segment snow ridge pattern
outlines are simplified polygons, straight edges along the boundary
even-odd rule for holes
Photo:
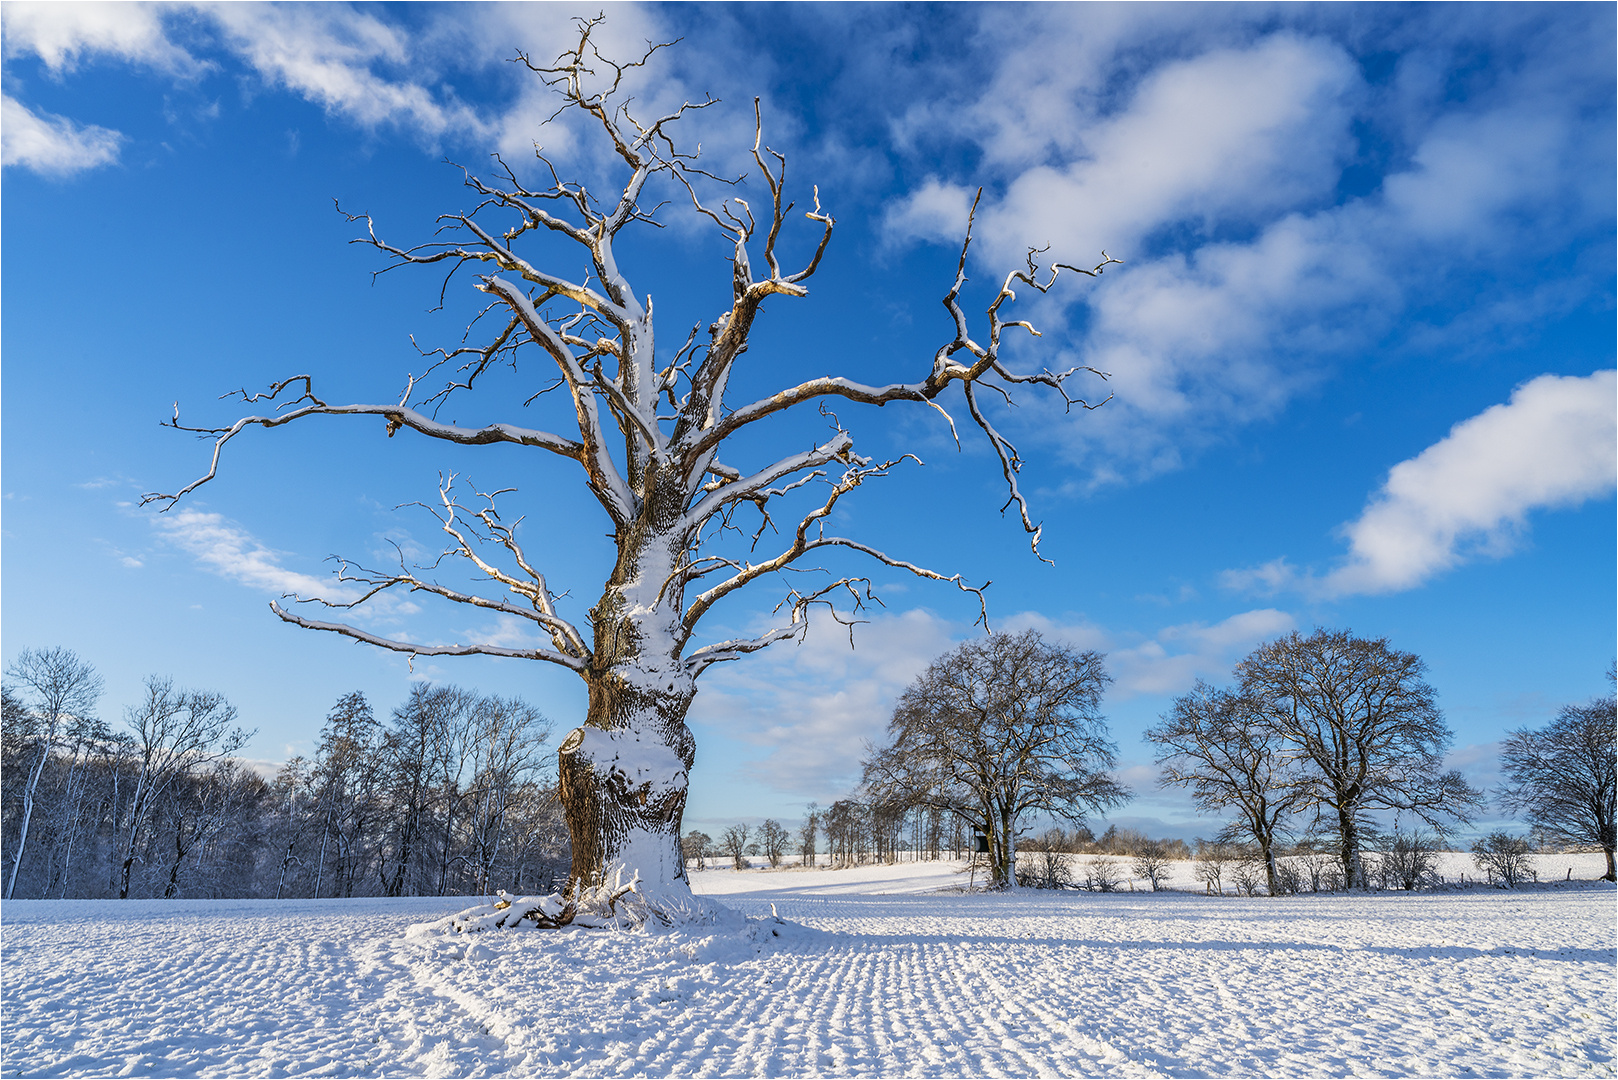
[[[1614,1075],[1614,889],[1603,882],[1526,890],[1244,899],[1179,893],[906,894],[950,878],[936,863],[845,871],[697,872],[695,887],[741,913],[732,924],[647,926],[635,933],[583,929],[459,934],[444,925],[467,901],[441,898],[302,901],[25,901],[4,908],[4,1076],[585,1076],[636,1075],[849,1076],[1588,1075]]]

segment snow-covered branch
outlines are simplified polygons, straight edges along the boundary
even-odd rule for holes
[[[483,655],[522,659],[544,660],[581,672],[585,669],[585,662],[547,649],[517,649],[484,644],[436,646],[388,639],[348,624],[327,622],[304,618],[286,610],[273,601],[269,604],[273,612],[284,621],[308,629],[330,631],[370,645],[415,656],[446,656]]]
[[[977,597],[985,624],[987,620],[982,588],[968,585],[961,575],[944,575],[902,559],[895,558],[878,549],[848,538],[824,535],[823,524],[841,498],[869,479],[887,476],[894,467],[907,458],[919,462],[913,455],[875,465],[845,449],[843,453],[853,464],[833,486],[824,503],[804,516],[797,527],[791,545],[774,557],[757,563],[750,562],[738,567],[736,573],[700,594],[688,607],[681,622],[688,636],[700,619],[714,603],[762,576],[784,570],[810,551],[839,547],[857,551],[886,565],[925,578],[954,584]]]
[[[235,392],[247,402],[272,401],[288,388],[302,382],[303,394],[282,406],[289,411],[271,415],[242,417],[226,428],[204,428],[181,425],[177,405],[173,417],[165,426],[214,438],[214,448],[208,473],[172,494],[151,492],[142,496],[141,505],[162,501],[165,510],[216,476],[225,444],[249,427],[275,428],[312,415],[371,415],[385,418],[389,436],[406,427],[430,437],[466,445],[507,443],[538,447],[578,461],[584,456],[583,444],[545,431],[500,423],[471,428],[442,423],[403,404],[385,405],[357,404],[331,405],[313,396],[311,376],[299,375],[274,384],[267,393],[251,394],[244,390]]]

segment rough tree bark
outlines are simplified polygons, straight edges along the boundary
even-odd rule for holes
[[[317,397],[311,376],[295,376],[243,400],[277,402],[278,409],[219,428],[184,428],[216,439],[208,473],[179,492],[146,496],[169,506],[216,475],[226,443],[249,427],[274,428],[313,415],[378,416],[390,436],[403,429],[455,444],[525,446],[575,462],[611,524],[618,557],[583,632],[558,612],[553,592],[487,494],[473,508],[462,505],[451,478],[442,482],[436,513],[453,552],[509,592],[500,599],[455,590],[402,565],[393,573],[343,564],[338,579],[363,585],[361,601],[316,603],[349,608],[389,588],[423,592],[529,621],[550,645],[523,649],[485,644],[428,645],[390,640],[345,623],[321,621],[272,604],[285,621],[418,656],[480,654],[544,660],[575,671],[588,685],[588,715],[559,745],[560,792],[573,842],[571,893],[638,873],[643,896],[689,894],[678,841],[695,741],[684,720],[702,670],[803,634],[808,609],[838,593],[858,604],[865,578],[843,577],[815,589],[788,589],[783,624],[760,636],[689,647],[698,622],[722,598],[815,552],[848,548],[887,566],[982,594],[959,574],[943,575],[824,529],[839,499],[902,464],[859,456],[852,436],[829,411],[834,434],[818,445],[746,471],[720,458],[729,440],[757,422],[801,404],[840,399],[872,406],[907,400],[945,412],[936,399],[959,383],[969,413],[998,455],[1013,503],[1037,555],[1039,532],[1016,481],[1021,459],[976,400],[979,386],[1004,394],[1020,384],[1043,386],[1070,406],[1095,407],[1067,393],[1065,382],[1080,370],[1015,374],[999,359],[1003,331],[1032,326],[1002,317],[1019,283],[1044,293],[1065,270],[1096,277],[1113,258],[1087,269],[1027,259],[991,297],[983,339],[972,336],[961,302],[972,223],[944,301],[952,328],[920,381],[869,386],[843,377],[820,377],[738,406],[725,397],[761,306],[773,296],[805,297],[835,228],[816,191],[808,218],[819,234],[799,270],[783,270],[776,245],[794,205],[784,197],[785,158],[762,144],[760,117],[751,156],[769,206],[760,214],[741,197],[706,204],[695,188],[719,181],[676,147],[669,130],[685,113],[717,102],[688,103],[648,123],[635,119],[621,90],[627,72],[646,64],[661,44],[630,64],[603,58],[591,39],[598,20],[585,20],[576,45],[548,66],[516,58],[560,95],[560,114],[579,113],[609,144],[626,177],[614,198],[599,200],[580,183],[565,181],[536,150],[544,186],[530,188],[502,160],[499,184],[465,178],[478,200],[474,210],[440,218],[445,241],[403,249],[381,240],[368,216],[364,238],[395,265],[482,266],[476,285],[504,322],[486,344],[436,351],[396,404],[331,404]],[[655,349],[652,298],[631,285],[613,250],[621,229],[653,219],[640,200],[657,177],[721,231],[731,251],[730,307],[671,353]],[[499,423],[467,428],[437,420],[438,407],[455,391],[468,391],[490,370],[536,350],[555,368],[551,378],[569,394],[566,433]],[[785,549],[764,560],[717,545],[739,508],[756,507],[766,532],[774,506],[813,482],[825,485],[825,498],[801,516]],[[540,237],[584,254],[590,273],[578,280],[543,269],[517,250]],[[484,556],[491,541],[506,565]],[[504,214],[504,224],[487,228],[483,219]]]

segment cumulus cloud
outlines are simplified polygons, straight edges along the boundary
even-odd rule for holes
[[[1347,50],[1354,37],[1327,17],[1288,19],[1293,29],[1261,31],[1246,14],[1199,13],[1195,30],[1131,17],[1092,19],[1046,11],[972,90],[917,108],[901,128],[907,138],[922,139],[951,113],[983,156],[970,182],[933,171],[885,219],[888,241],[958,242],[971,189],[984,176],[995,177],[978,212],[978,267],[1002,273],[1029,246],[1047,245],[1071,262],[1106,250],[1127,263],[1106,278],[1032,305],[1036,324],[1075,343],[1052,367],[1086,362],[1111,373],[1112,402],[1072,423],[1026,403],[1020,417],[1032,435],[1058,443],[1084,465],[1084,485],[1140,478],[1181,466],[1184,456],[1248,423],[1272,417],[1328,377],[1343,358],[1368,348],[1444,349],[1488,347],[1490,327],[1518,321],[1524,294],[1517,269],[1525,250],[1550,255],[1610,230],[1610,108],[1593,104],[1606,79],[1580,60],[1558,65],[1551,56],[1582,56],[1573,20],[1504,29],[1461,23],[1419,27],[1431,40],[1402,54],[1394,77],[1372,86]],[[1495,42],[1502,61],[1460,101],[1437,92],[1482,38]],[[1584,270],[1541,265],[1542,300],[1590,294]],[[1467,298],[1450,322],[1444,312],[1459,285]]]
[[[1227,572],[1224,583],[1235,588],[1271,591],[1292,587],[1324,597],[1393,592],[1413,588],[1440,573],[1477,557],[1509,554],[1525,532],[1530,512],[1574,505],[1610,494],[1618,481],[1618,372],[1607,370],[1584,377],[1543,375],[1518,387],[1509,400],[1455,425],[1444,439],[1393,467],[1358,519],[1341,527],[1350,549],[1345,564],[1317,578],[1280,559],[1254,569]]]
[[[1220,49],[1162,67],[1141,83],[1127,109],[1090,127],[1079,159],[1060,166],[1040,164],[1021,172],[982,216],[983,243],[1004,263],[1028,247],[1054,243],[1065,253],[1139,248],[1149,233],[1171,222],[1193,219],[1210,224],[1289,207],[1332,190],[1348,145],[1348,96],[1358,83],[1354,67],[1341,48],[1280,33],[1244,49]],[[933,177],[897,211],[888,228],[902,232],[926,227],[928,239],[950,240],[959,235],[964,214],[939,212],[965,209],[967,189]]]
[[[62,177],[116,162],[124,137],[119,132],[94,125],[81,126],[63,117],[33,112],[9,95],[0,98],[0,162],[5,166],[20,166],[45,175]]]

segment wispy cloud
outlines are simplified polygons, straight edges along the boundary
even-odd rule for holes
[[[880,616],[856,629],[857,648],[851,648],[848,632],[828,618],[816,617],[802,644],[783,643],[738,663],[709,669],[692,709],[692,721],[720,729],[728,736],[768,751],[754,767],[762,781],[774,789],[820,799],[841,797],[858,781],[864,742],[881,740],[896,696],[938,655],[948,649],[961,628],[919,608],[894,616]]]
[[[1121,701],[1144,695],[1174,695],[1189,689],[1198,678],[1219,679],[1227,677],[1235,661],[1263,642],[1295,628],[1296,622],[1290,614],[1270,607],[1239,613],[1213,624],[1195,622],[1171,625],[1146,634],[1110,630],[1090,623],[1067,623],[1036,613],[1022,613],[1007,620],[1007,629],[1036,628],[1050,638],[1067,641],[1080,648],[1093,648],[1106,654],[1108,670],[1114,680],[1107,693],[1108,701]]]
[[[1280,558],[1257,568],[1225,572],[1223,582],[1230,588],[1271,593],[1288,588],[1323,597],[1395,592],[1416,587],[1436,575],[1477,557],[1499,557],[1512,551],[1526,532],[1528,515],[1537,510],[1572,506],[1610,494],[1618,483],[1618,372],[1607,370],[1585,377],[1541,376],[1518,387],[1509,400],[1455,425],[1444,439],[1393,467],[1358,519],[1341,527],[1350,547],[1344,564],[1318,577]]]
[[[193,557],[198,564],[215,574],[243,585],[279,596],[321,597],[334,602],[348,602],[360,594],[328,577],[316,577],[285,567],[282,562],[284,554],[267,548],[244,528],[216,513],[184,508],[153,516],[154,527],[164,540]]]
[[[58,75],[74,70],[83,59],[99,56],[130,62],[185,78],[198,74],[208,66],[171,39],[163,15],[177,13],[186,5],[116,2],[55,3],[18,1],[6,3],[2,13],[5,57],[10,58],[30,54],[37,55],[50,71]]]
[[[145,68],[186,83],[219,69],[228,56],[246,65],[268,87],[289,92],[362,129],[392,127],[435,149],[444,144],[483,150],[492,145],[518,157],[531,153],[536,132],[555,109],[555,97],[537,77],[521,81],[513,102],[478,109],[459,98],[446,76],[449,71],[474,72],[504,63],[521,47],[546,64],[577,36],[572,12],[561,7],[520,5],[460,6],[417,27],[349,4],[7,3],[3,10],[6,57],[36,56],[57,79],[94,60],[113,60]],[[7,163],[57,175],[115,161],[120,133],[58,117],[41,117],[8,101],[5,123]],[[665,40],[650,9],[625,4],[594,36],[607,56],[638,57],[650,39]],[[645,111],[668,110],[692,96],[678,78],[631,69],[624,87]],[[596,140],[576,140],[577,118],[567,117],[547,131],[548,153],[565,160],[581,148],[596,150]]]
[[[225,4],[206,9],[219,28],[228,47],[253,67],[268,84],[285,88],[366,128],[393,123],[433,141],[452,128],[464,136],[481,137],[487,128],[477,114],[447,90],[435,90],[416,79],[389,77],[378,68],[407,70],[424,59],[406,31],[347,5],[285,5]]]

